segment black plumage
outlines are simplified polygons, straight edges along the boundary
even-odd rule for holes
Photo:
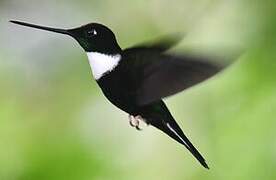
[[[181,144],[185,146],[204,167],[208,168],[204,158],[187,138],[172,116],[162,99],[163,98],[172,95],[201,82],[219,72],[223,68],[205,58],[196,57],[185,55],[176,55],[165,52],[180,41],[179,36],[168,36],[154,43],[141,44],[124,50],[120,48],[112,31],[104,25],[93,23],[82,26],[78,28],[70,29],[60,29],[45,27],[17,21],[11,21],[11,22],[22,25],[69,35],[76,39],[86,52],[96,52],[107,56],[120,55],[120,60],[113,69],[106,71],[100,78],[96,79],[105,96],[116,106],[134,117],[140,117],[147,123],[159,129]]]
[[[186,147],[198,160],[204,167],[208,168],[208,167],[204,159],[184,134],[172,116],[165,104],[161,99],[181,91],[194,85],[210,77],[216,73],[222,68],[205,60],[188,56],[176,56],[167,54],[161,51],[154,51],[155,48],[140,47],[138,48],[128,49],[121,51],[122,59],[119,64],[114,70],[97,81],[106,97],[115,105],[121,109],[134,116],[141,115],[147,123],[159,129]],[[176,132],[174,132],[167,126],[169,126]]]

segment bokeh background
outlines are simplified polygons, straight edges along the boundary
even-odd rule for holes
[[[276,111],[276,14],[274,1],[226,0],[199,0],[195,1],[183,0],[176,1],[164,0],[124,0],[120,1],[108,0],[59,0],[38,1],[34,0],[0,0],[0,7],[0,180],[85,180],[128,179],[137,180],[143,179],[160,180],[177,179],[233,180],[276,179],[276,142],[275,137],[276,123],[275,119]],[[56,27],[74,27],[91,22],[100,22],[110,27],[116,34],[119,42],[123,48],[152,39],[164,34],[174,32],[185,32],[185,37],[176,48],[180,51],[192,53],[212,54],[223,59],[231,56],[237,52],[241,53],[231,59],[232,65],[217,76],[199,85],[165,100],[167,105],[183,129],[206,159],[211,169],[206,171],[183,147],[152,127],[146,127],[141,133],[129,127],[127,115],[110,104],[103,96],[92,77],[86,55],[75,41],[65,36],[26,28],[7,23],[11,19],[22,20],[34,23]]]

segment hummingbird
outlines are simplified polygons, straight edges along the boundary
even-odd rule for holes
[[[179,38],[175,38],[169,37],[157,42],[137,45],[129,48],[123,49],[120,47],[112,30],[103,24],[95,23],[90,23],[76,28],[66,29],[55,28],[43,26],[12,20],[10,22],[21,25],[71,36],[75,39],[84,50],[86,52],[93,76],[106,98],[115,106],[129,114],[129,124],[139,130],[141,130],[139,123],[142,122],[155,127],[163,132],[187,148],[203,167],[209,168],[204,158],[189,140],[183,132],[177,123],[162,99],[180,92],[201,82],[211,77],[220,71],[223,68],[216,63],[208,61],[208,58],[199,57],[188,55],[177,55],[167,52],[170,48],[174,46],[179,42]]]

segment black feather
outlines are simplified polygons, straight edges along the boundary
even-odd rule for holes
[[[203,157],[199,152],[193,145],[185,135],[174,119],[163,101],[159,101],[143,107],[142,106],[141,111],[143,116],[146,120],[147,123],[157,128],[165,133],[178,142],[186,147],[200,163],[205,168],[209,169],[208,165]]]
[[[175,94],[201,82],[209,78],[221,70],[223,68],[212,62],[211,62],[206,58],[198,58],[190,56],[178,56],[160,53],[161,52],[154,52],[149,49],[129,49],[123,53],[124,59],[130,59],[127,61],[123,61],[122,64],[124,70],[128,77],[127,77],[129,81],[132,81],[132,89],[130,89],[135,97],[138,104],[143,105],[156,101],[168,96]]]

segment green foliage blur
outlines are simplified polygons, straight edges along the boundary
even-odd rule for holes
[[[276,179],[276,141],[275,137],[276,123],[276,10],[275,2],[271,0],[258,1],[240,0],[219,1],[215,0],[198,0],[194,1],[184,0],[173,1],[167,0],[124,0],[120,1],[108,0],[82,0],[78,1],[68,0],[55,1],[15,0],[0,0],[0,142],[0,180],[106,180],[110,179],[127,180],[147,179],[152,180],[200,180],[255,180],[260,179],[271,180]],[[186,33],[185,37],[176,50],[191,53],[213,55],[222,59],[230,58],[232,65],[217,76],[195,87],[167,99],[166,102],[173,115],[191,140],[207,160],[211,170],[204,170],[186,149],[152,127],[147,127],[140,133],[129,126],[127,115],[109,103],[104,97],[92,78],[86,55],[75,41],[65,36],[18,26],[8,23],[10,19],[19,20],[56,27],[74,27],[91,22],[99,22],[107,25],[114,31],[120,44],[123,48],[154,39],[168,33],[181,32]],[[240,55],[234,55],[238,51]]]

